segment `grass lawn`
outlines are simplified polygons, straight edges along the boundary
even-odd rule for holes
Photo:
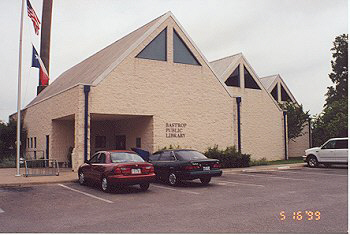
[[[250,166],[268,165],[274,165],[285,164],[302,163],[304,162],[302,158],[303,157],[292,157],[294,158],[289,158],[289,160],[282,160],[268,161],[265,159],[257,160],[253,160],[250,162]]]

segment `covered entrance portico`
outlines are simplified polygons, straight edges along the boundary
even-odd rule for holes
[[[136,115],[114,114],[104,114],[90,113],[90,156],[92,156],[95,152],[103,150],[129,150],[133,147],[141,148],[151,152],[153,151],[153,116],[149,115]]]

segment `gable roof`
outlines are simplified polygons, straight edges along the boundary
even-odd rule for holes
[[[277,83],[280,83],[281,85],[285,90],[289,96],[292,100],[292,102],[297,103],[296,99],[295,98],[282,78],[278,73],[277,75],[273,75],[260,78],[260,79],[262,82],[262,83],[268,92],[271,92]],[[280,90],[279,92],[281,92]]]
[[[27,107],[39,102],[73,87],[79,84],[94,85],[95,81],[101,80],[101,76],[106,75],[106,71],[111,72],[114,68],[113,66],[117,60],[120,63],[126,56],[125,54],[131,47],[147,35],[147,36],[167,18],[168,12],[132,32],[96,53],[64,72],[58,77],[47,87],[28,104]]]
[[[277,80],[277,76],[279,75],[271,75],[273,76],[269,76],[260,78],[261,81],[265,88],[270,92],[271,92],[274,87],[275,86],[273,86],[276,80]]]
[[[228,90],[227,85],[224,83],[226,80],[238,65],[240,62],[242,60],[252,73],[251,75],[255,78],[255,82],[260,85],[261,90],[264,90],[270,97],[274,102],[274,103],[279,110],[281,110],[281,109],[274,99],[270,93],[266,88],[263,83],[263,80],[259,79],[258,75],[256,73],[245,57],[242,53],[238,53],[227,57],[210,62],[211,65],[218,77],[221,82],[223,83],[227,90]],[[229,90],[230,96],[234,97],[233,91]]]
[[[28,104],[25,108],[29,107],[76,86],[81,84],[86,85],[91,85],[95,86],[100,82],[120,63],[139,45],[170,16],[176,22],[192,45],[198,52],[217,78],[219,78],[209,63],[177,20],[173,14],[170,11],[155,19],[125,36],[86,59],[64,72],[58,77],[47,87]],[[228,94],[231,95],[225,85],[218,79]]]
[[[210,62],[210,64],[218,76],[221,78],[229,68],[237,63],[242,56],[242,53],[240,53],[233,55],[229,56]]]

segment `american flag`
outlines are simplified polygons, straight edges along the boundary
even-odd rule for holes
[[[28,15],[31,19],[32,20],[35,32],[38,36],[39,33],[40,25],[40,21],[31,5],[30,1],[28,0],[27,1],[27,9]]]

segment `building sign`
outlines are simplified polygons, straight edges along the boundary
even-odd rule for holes
[[[166,123],[166,138],[185,138],[185,127],[188,125],[185,123]]]

